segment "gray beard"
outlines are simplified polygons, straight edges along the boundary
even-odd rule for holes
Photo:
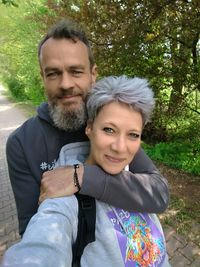
[[[83,105],[77,110],[73,111],[65,110],[61,108],[58,106],[53,105],[49,103],[49,109],[50,117],[51,117],[53,121],[55,126],[60,129],[68,132],[75,131],[83,127],[86,123],[87,118],[87,114],[86,110],[85,105]]]

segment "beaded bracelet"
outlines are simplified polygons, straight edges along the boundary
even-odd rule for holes
[[[81,189],[81,188],[78,178],[77,169],[79,168],[79,164],[75,164],[73,165],[74,167],[74,174],[73,178],[75,187],[79,188],[78,189],[78,193]]]

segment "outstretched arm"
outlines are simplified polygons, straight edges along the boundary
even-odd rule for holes
[[[78,173],[79,180],[81,185],[81,189],[80,193],[92,196],[99,200],[107,203],[130,211],[134,211],[154,213],[161,213],[167,208],[169,199],[168,185],[166,180],[158,171],[152,162],[141,148],[134,159],[133,163],[130,164],[130,171],[128,172],[124,171],[117,175],[110,175],[104,172],[100,167],[91,165],[84,165],[84,168],[79,168]],[[45,173],[42,182],[40,201],[48,197],[53,197],[70,195],[76,192],[77,190],[73,183],[73,175],[74,171],[72,167],[67,166]]]
[[[72,243],[74,239],[73,232],[73,224],[77,229],[77,222],[78,218],[77,214],[78,210],[77,201],[70,197],[66,198],[48,199],[41,204],[38,211],[31,219],[21,241],[8,249],[3,258],[2,267],[42,267],[61,266],[66,267],[71,266],[72,258]]]

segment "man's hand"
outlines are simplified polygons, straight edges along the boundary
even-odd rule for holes
[[[72,166],[67,166],[63,167],[60,167],[55,169],[51,171],[44,172],[42,177],[41,184],[39,202],[40,203],[46,199],[47,198],[52,198],[59,197],[68,196],[72,195],[78,191],[78,189],[74,184],[74,167]],[[82,183],[84,169],[83,165],[79,165],[79,168],[77,169],[78,179],[81,187]]]

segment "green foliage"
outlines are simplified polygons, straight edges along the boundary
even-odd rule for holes
[[[150,157],[154,160],[156,160],[162,162],[171,167],[184,170],[185,172],[192,173],[196,175],[200,175],[200,144],[199,139],[195,139],[197,140],[192,142],[188,141],[178,141],[171,143],[159,143],[155,145],[151,145],[143,144],[145,150]]]
[[[41,35],[39,28],[40,28],[40,23],[32,20],[30,15],[36,13],[38,8],[42,14],[42,1],[21,1],[19,7],[14,9],[8,6],[4,7],[0,10],[0,23],[0,32],[2,37],[0,41],[0,54],[2,58],[0,65],[0,69],[3,77],[3,81],[7,83],[8,87],[15,98],[19,100],[32,100],[33,104],[38,104],[44,100],[44,94],[41,82],[40,74],[37,56],[37,45]],[[5,33],[5,26],[2,25],[6,25],[7,29]]]
[[[16,1],[12,0],[1,0],[0,3],[4,4],[5,5],[11,5],[17,7],[18,7],[18,3],[17,5]]]
[[[24,89],[22,84],[20,84],[19,80],[14,77],[9,77],[11,78],[6,77],[5,79],[4,77],[4,82],[7,84],[8,88],[13,96],[17,99],[21,100],[25,100],[25,98]]]
[[[129,1],[63,0],[26,0],[12,1],[5,0],[9,5],[1,5],[0,14],[0,72],[3,79],[8,85],[15,98],[31,100],[34,104],[38,104],[45,99],[43,88],[40,77],[37,55],[37,44],[50,26],[62,18],[72,18],[84,27],[88,35],[95,55],[100,77],[107,75],[118,75],[125,74],[129,76],[138,76],[148,78],[155,93],[156,107],[151,123],[145,127],[144,140],[156,144],[147,150],[153,159],[160,160],[171,166],[184,169],[186,171],[199,174],[200,163],[198,155],[199,151],[200,113],[200,86],[199,76],[200,65],[199,27],[200,21],[198,1],[165,1],[143,0]],[[18,8],[13,8],[12,3],[18,3]]]
[[[197,1],[157,1],[152,0],[146,1],[142,0],[138,1],[84,1],[80,0],[74,1],[60,0],[62,1],[48,1],[48,7],[55,12],[55,20],[64,17],[72,18],[82,24],[86,30],[91,41],[99,71],[101,77],[107,75],[117,75],[126,74],[129,76],[138,76],[148,78],[154,90],[157,103],[152,122],[148,129],[148,140],[155,142],[165,141],[170,139],[185,131],[185,119],[191,126],[192,120],[200,126],[200,89],[199,91],[200,82],[199,78],[200,62],[199,57],[200,53],[199,38],[200,10]],[[49,24],[54,21],[48,16],[41,19]],[[191,113],[199,116],[191,116]]]

